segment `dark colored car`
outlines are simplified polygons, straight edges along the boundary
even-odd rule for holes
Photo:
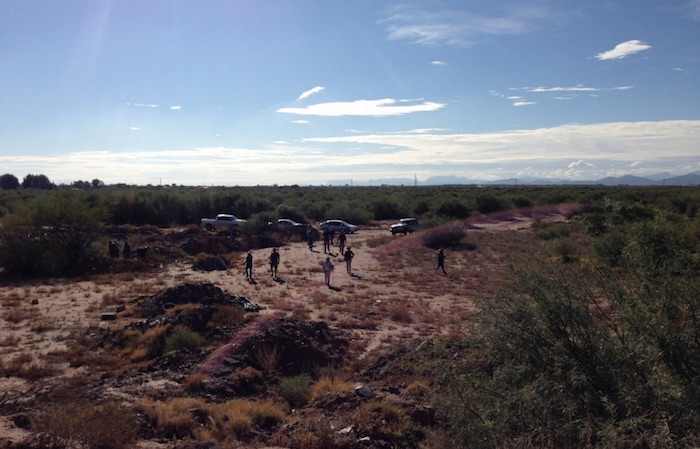
[[[390,226],[390,230],[393,235],[400,233],[405,235],[405,234],[413,232],[419,229],[420,225],[416,218],[402,218],[399,222]]]

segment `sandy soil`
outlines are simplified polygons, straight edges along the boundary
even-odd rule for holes
[[[324,254],[322,242],[317,242],[312,252],[304,242],[293,242],[279,248],[281,261],[277,280],[270,276],[268,261],[271,249],[254,250],[254,281],[244,279],[243,254],[237,255],[228,271],[194,272],[190,260],[181,260],[147,273],[106,275],[80,281],[59,279],[6,285],[0,288],[0,361],[7,366],[17,357],[30,355],[36,363],[43,363],[66,347],[67,338],[76,331],[89,326],[122,327],[125,323],[120,319],[113,321],[101,321],[101,313],[115,311],[115,304],[121,301],[129,302],[141,295],[152,295],[166,288],[186,283],[209,282],[233,294],[242,295],[265,308],[260,313],[285,314],[303,319],[321,320],[348,333],[353,351],[361,357],[382,346],[408,338],[426,338],[439,333],[457,332],[468,323],[474,312],[473,299],[507,282],[507,261],[527,254],[533,242],[527,236],[533,221],[564,221],[566,208],[557,208],[542,214],[514,214],[464,222],[469,248],[446,250],[447,276],[435,270],[436,262],[435,251],[422,245],[420,232],[404,236],[391,236],[388,230],[389,223],[379,223],[348,237],[348,244],[356,255],[349,275],[336,245],[329,254]],[[0,378],[0,404],[4,392],[28,392],[33,388],[32,384],[17,378]],[[5,420],[0,420],[0,435],[7,441],[19,441],[25,436],[24,432]],[[330,288],[325,285],[321,265],[327,256],[336,264]],[[58,368],[67,376],[75,374],[68,366],[59,364]]]

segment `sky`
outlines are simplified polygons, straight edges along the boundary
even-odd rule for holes
[[[43,174],[58,185],[98,179],[108,184],[223,186],[348,184],[405,178],[421,183],[435,177],[456,176],[479,182],[515,178],[591,180],[624,175],[650,176],[664,172],[680,176],[700,169],[700,0],[533,0],[529,1],[435,0],[407,1],[375,0],[332,1],[324,0],[1,0],[0,5],[0,171],[18,177]]]

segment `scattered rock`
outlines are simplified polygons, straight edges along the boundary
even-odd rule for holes
[[[192,265],[192,269],[198,271],[223,271],[227,270],[230,266],[230,260],[225,258],[221,256],[211,256],[197,261]]]
[[[370,398],[374,396],[374,394],[373,390],[369,387],[363,384],[357,384],[355,387],[355,392],[358,396],[366,398]]]
[[[106,321],[111,321],[116,320],[117,316],[116,312],[105,312],[101,313],[101,320]]]

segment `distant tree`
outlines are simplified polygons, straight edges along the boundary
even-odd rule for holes
[[[0,176],[0,189],[7,190],[13,190],[18,189],[20,185],[19,181],[17,177],[11,174],[5,174]]]
[[[99,188],[97,187],[102,187],[104,186],[104,182],[96,178],[92,180],[92,187]]]
[[[55,187],[53,183],[51,183],[47,176],[42,174],[38,175],[29,174],[25,176],[25,177],[22,183],[22,188],[28,188],[45,189],[49,190]]]

